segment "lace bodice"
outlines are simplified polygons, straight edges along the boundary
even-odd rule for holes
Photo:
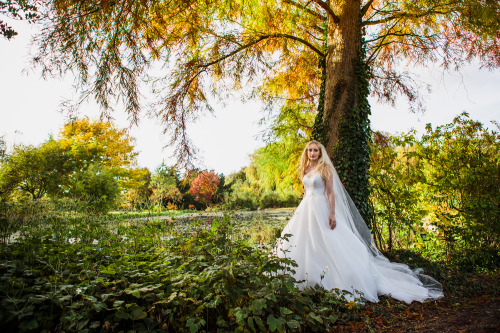
[[[309,177],[306,175],[304,175],[302,182],[304,184],[306,191],[306,196],[324,196],[325,194],[325,183],[323,179],[320,174],[321,173],[314,173],[313,175]]]

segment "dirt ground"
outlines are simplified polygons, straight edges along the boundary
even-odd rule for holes
[[[485,288],[475,294],[471,294],[465,297],[451,294],[438,301],[423,304],[415,302],[410,305],[384,298],[377,304],[370,304],[361,309],[359,314],[361,320],[345,323],[339,327],[339,332],[389,332],[393,333],[412,332],[433,332],[446,333],[450,332],[467,333],[479,333],[500,332],[500,298],[497,293],[500,282],[500,273],[482,279]]]

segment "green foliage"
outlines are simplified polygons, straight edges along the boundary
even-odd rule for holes
[[[500,239],[500,196],[498,184],[500,184],[500,136],[498,132],[486,130],[480,122],[469,120],[467,113],[463,113],[451,123],[438,127],[433,130],[430,124],[418,147],[417,152],[425,164],[423,172],[427,185],[426,189],[431,199],[431,203],[436,205],[434,211],[435,216],[430,222],[437,226],[451,247],[459,247],[478,250],[492,248],[499,250],[498,246]]]
[[[151,183],[152,173],[146,168],[144,168],[141,170],[144,174],[141,180],[142,185],[138,186],[127,191],[127,192],[122,198],[121,205],[127,209],[134,209],[138,210],[145,209],[149,207],[151,203],[151,197],[153,193]]]
[[[179,176],[177,172],[174,167],[169,167],[163,162],[154,172],[152,176],[151,183],[152,194],[151,198],[153,202],[157,205],[166,206],[168,202],[174,203],[178,202],[182,199],[182,195],[180,191],[177,187],[177,183],[179,182]]]
[[[5,331],[55,330],[96,332],[109,329],[122,330],[133,328],[136,332],[151,332],[172,331],[178,332],[291,331],[330,331],[337,321],[350,318],[354,313],[340,291],[329,292],[319,287],[302,291],[296,289],[293,278],[286,273],[294,263],[289,260],[270,256],[268,246],[251,244],[234,229],[234,225],[228,217],[205,224],[200,221],[186,228],[174,229],[165,222],[150,220],[145,223],[129,223],[121,220],[107,222],[96,216],[47,221],[55,217],[45,213],[28,228],[23,228],[15,242],[3,244],[0,254],[0,328]],[[38,228],[38,223],[47,227]]]
[[[481,123],[468,119],[467,113],[463,113],[448,124],[433,129],[429,123],[426,133],[418,140],[413,131],[399,136],[385,136],[376,132],[372,146],[371,183],[373,190],[372,199],[375,209],[375,216],[373,233],[380,248],[403,248],[416,247],[433,255],[444,254],[448,260],[458,261],[462,267],[496,267],[500,256],[499,241],[500,230],[499,221],[500,195],[498,191],[499,175],[500,138],[497,131],[485,129]]]
[[[268,143],[263,147],[255,151],[251,156],[251,164],[255,169],[255,182],[262,190],[275,190],[283,195],[287,193],[293,192],[299,195],[302,191],[302,186],[297,171],[299,160],[305,146],[308,141],[312,131],[312,125],[314,117],[314,112],[312,105],[300,103],[302,104],[288,102],[283,106],[278,114],[270,120],[270,127],[265,138]]]
[[[50,139],[37,147],[31,146],[21,146],[15,147],[12,153],[8,155],[0,166],[0,195],[7,196],[17,189],[30,195],[34,201],[41,198],[46,194],[60,194],[62,187],[68,183],[70,170],[68,159],[63,150],[57,141]]]
[[[104,213],[114,207],[118,194],[118,183],[111,172],[110,172],[100,164],[94,163],[84,170],[77,172],[73,177],[73,182],[71,185],[70,196],[84,201],[92,211]]]
[[[370,183],[372,190],[371,200],[374,207],[375,213],[372,225],[372,232],[379,248],[386,248],[390,251],[395,247],[407,249],[411,244],[421,241],[417,234],[427,232],[423,228],[422,220],[427,213],[425,206],[425,201],[428,197],[428,193],[424,189],[421,171],[422,166],[421,159],[415,155],[415,131],[397,136],[390,136],[377,132],[373,133],[370,176]]]
[[[287,189],[283,187],[279,190],[274,187],[272,188],[267,187],[260,177],[264,172],[256,168],[252,163],[249,167],[243,168],[237,173],[228,176],[228,186],[230,186],[230,191],[226,192],[225,197],[225,202],[224,207],[227,209],[240,209],[244,208],[252,210],[260,208],[292,207],[298,205],[299,194],[291,188]],[[297,183],[294,187],[299,186]]]

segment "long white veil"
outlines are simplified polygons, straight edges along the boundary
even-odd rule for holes
[[[418,280],[420,285],[428,290],[428,297],[424,300],[431,301],[443,297],[442,286],[440,283],[430,276],[423,274],[423,269],[419,268],[411,270],[407,265],[398,263],[390,262],[379,250],[376,246],[370,231],[351,198],[343,185],[333,164],[328,156],[324,147],[321,147],[325,162],[330,165],[333,172],[333,186],[335,202],[335,214],[338,220],[343,220],[361,242],[365,245],[367,250],[371,255],[376,265],[384,269],[396,270],[401,273],[407,274],[412,277]]]

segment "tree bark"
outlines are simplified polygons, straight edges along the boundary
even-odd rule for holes
[[[340,116],[347,113],[353,107],[358,104],[356,91],[357,87],[357,78],[354,72],[355,62],[359,54],[361,39],[361,5],[360,0],[330,0],[327,2],[339,19],[335,20],[330,17],[328,21],[326,68],[325,97],[323,118],[329,127],[329,135],[326,143],[326,147],[329,153],[332,153],[333,147],[338,141],[338,126]]]

